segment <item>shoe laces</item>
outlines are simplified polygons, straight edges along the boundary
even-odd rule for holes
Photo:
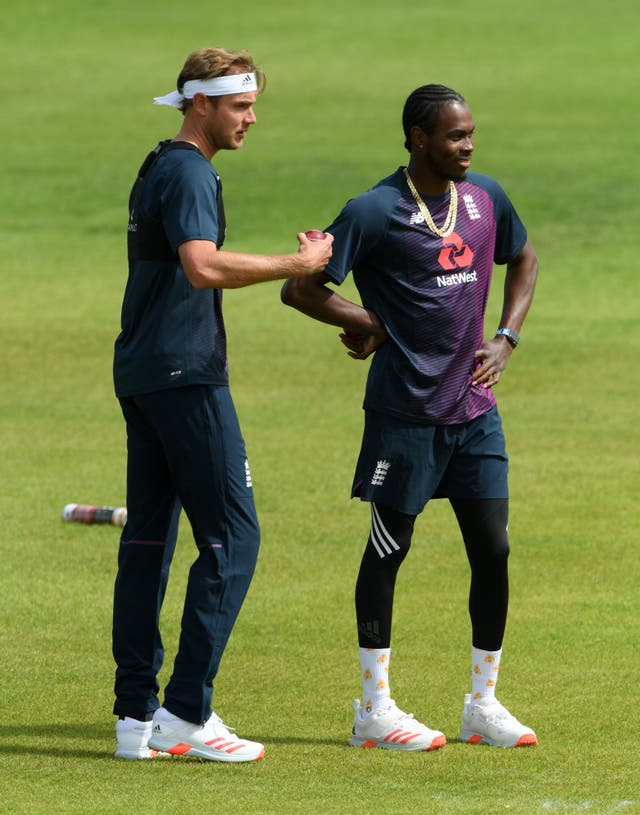
[[[398,707],[394,700],[391,700],[387,708],[382,712],[387,713],[394,712],[392,713],[397,714],[396,719],[398,722],[405,719],[414,719],[414,713],[406,713],[399,708]]]
[[[497,723],[511,720],[515,721],[515,717],[499,702],[497,700],[489,705],[485,706],[485,719],[488,721]]]
[[[225,724],[221,717],[213,711],[212,711],[211,715],[203,727],[207,727],[211,725],[216,729],[220,727],[227,731],[230,734],[236,732],[236,728],[231,727]]]

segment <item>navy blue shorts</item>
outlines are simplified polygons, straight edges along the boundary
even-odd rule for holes
[[[383,414],[367,410],[361,449],[353,482],[352,497],[386,506],[407,514],[418,515],[431,498],[487,499],[508,498],[508,462],[501,419],[495,405],[490,411],[465,424],[436,426],[406,422]]]

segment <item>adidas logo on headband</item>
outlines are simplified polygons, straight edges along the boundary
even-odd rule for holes
[[[181,108],[184,99],[191,99],[198,93],[202,93],[208,96],[221,96],[230,94],[243,93],[254,91],[258,91],[258,85],[254,73],[234,74],[203,80],[186,80],[182,92],[175,91],[160,97],[154,97],[154,105],[167,105],[172,107]]]

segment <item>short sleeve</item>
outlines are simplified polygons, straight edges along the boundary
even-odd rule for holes
[[[177,171],[168,179],[162,194],[161,204],[162,210],[162,222],[170,243],[175,252],[181,244],[191,240],[209,240],[217,244],[219,231],[217,198],[218,192],[218,181],[212,166],[204,167],[201,157],[194,156],[182,162]]]
[[[505,264],[512,260],[519,254],[527,239],[526,229],[508,196],[498,182],[486,176],[477,176],[481,181],[480,185],[488,192],[493,201],[496,224],[496,240],[494,254],[494,263],[499,264]]]
[[[341,284],[353,268],[365,260],[375,249],[381,238],[385,234],[388,217],[387,212],[372,190],[349,201],[331,225],[324,230],[334,235],[333,253],[325,272],[336,284]]]

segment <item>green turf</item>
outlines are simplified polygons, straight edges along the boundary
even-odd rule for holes
[[[0,90],[3,100],[0,205],[1,440],[0,811],[10,813],[121,814],[190,812],[322,815],[372,813],[640,813],[638,734],[638,364],[639,345],[637,253],[640,62],[636,59],[640,12],[636,0],[417,3],[252,1],[219,7],[200,2],[4,0],[0,35]],[[225,183],[230,249],[280,252],[295,248],[295,231],[326,225],[344,202],[405,161],[400,128],[401,103],[416,85],[437,80],[466,94],[477,122],[475,169],[500,178],[521,213],[540,256],[541,274],[536,301],[499,392],[511,459],[512,599],[499,696],[540,735],[538,748],[505,752],[456,743],[463,692],[468,691],[467,567],[450,509],[437,501],[418,522],[414,546],[398,580],[391,686],[400,704],[445,731],[451,743],[435,754],[405,755],[347,749],[352,697],[359,693],[352,602],[354,578],[368,524],[366,508],[347,499],[362,419],[360,405],[366,366],[346,358],[334,331],[280,306],[277,284],[225,293],[233,390],[247,441],[264,541],[256,576],[216,682],[216,707],[241,733],[266,742],[267,758],[253,766],[224,766],[185,761],[127,763],[114,761],[110,608],[118,535],[115,529],[62,524],[59,513],[66,502],[124,502],[124,433],[111,385],[111,353],[125,276],[124,231],[129,185],[146,150],[178,128],[179,114],[151,106],[150,97],[169,91],[188,51],[211,43],[250,49],[267,70],[269,83],[243,150],[215,157]],[[184,583],[194,551],[184,525],[162,618],[167,651],[174,652]],[[500,269],[487,320],[492,331],[500,309]]]

